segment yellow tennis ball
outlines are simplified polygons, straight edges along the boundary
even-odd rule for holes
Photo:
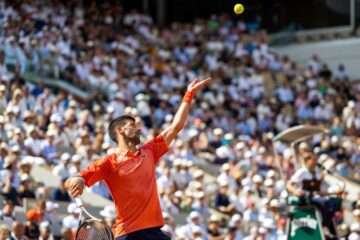
[[[244,9],[244,6],[241,4],[239,3],[234,6],[234,11],[236,14],[240,14],[243,13]]]

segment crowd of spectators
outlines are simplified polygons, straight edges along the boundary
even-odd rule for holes
[[[106,132],[109,119],[124,114],[132,114],[141,125],[143,141],[151,139],[170,123],[189,82],[194,79],[212,76],[213,80],[209,87],[196,97],[188,123],[157,168],[159,194],[166,224],[162,229],[175,240],[186,239],[286,239],[285,230],[286,219],[281,210],[285,204],[286,192],[281,174],[288,179],[295,171],[294,157],[286,146],[278,146],[282,174],[276,167],[271,141],[276,134],[298,124],[315,124],[329,128],[332,136],[314,139],[314,150],[321,158],[332,158],[337,162],[336,171],[342,176],[360,178],[360,114],[360,86],[352,84],[343,65],[331,70],[316,55],[310,56],[306,66],[300,66],[286,56],[279,56],[267,43],[267,35],[261,31],[249,31],[245,22],[231,20],[227,15],[214,16],[207,20],[197,19],[193,24],[175,23],[161,29],[154,24],[150,16],[133,11],[125,13],[118,1],[103,1],[100,5],[93,1],[87,6],[84,1],[0,1],[0,142],[0,185],[2,194],[6,201],[0,215],[0,239],[40,239],[50,239],[52,225],[60,224],[62,229],[57,239],[70,239],[79,221],[79,209],[71,202],[68,207],[68,215],[59,223],[56,215],[57,201],[72,202],[64,187],[64,180],[98,158],[114,151],[114,146]],[[42,77],[50,77],[67,81],[75,86],[98,94],[89,102],[84,102],[61,90],[53,91],[43,85]],[[35,181],[31,173],[32,165],[43,165],[62,180],[58,188],[49,194],[44,183]],[[27,211],[26,222],[17,221],[13,214],[15,204],[22,206],[24,198],[39,199],[38,207]],[[360,238],[360,205],[354,204],[354,224],[348,228],[355,240]],[[107,206],[99,213],[109,225],[113,225],[115,213],[113,207]],[[112,199],[104,184],[100,182],[89,190],[106,198]],[[284,81],[275,81],[275,86],[269,89],[265,73],[284,76]],[[37,84],[28,84],[25,78],[28,71],[36,72],[39,78]],[[218,165],[219,175],[213,175],[200,166]],[[187,216],[186,224],[179,225],[175,218],[182,214]]]

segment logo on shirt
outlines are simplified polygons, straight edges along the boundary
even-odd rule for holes
[[[141,156],[142,158],[146,157],[146,154],[142,154]]]

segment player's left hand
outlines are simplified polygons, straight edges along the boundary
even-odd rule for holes
[[[205,79],[201,81],[197,80],[199,79],[194,79],[189,85],[187,89],[187,91],[196,93],[196,92],[208,83],[212,78],[210,77]]]

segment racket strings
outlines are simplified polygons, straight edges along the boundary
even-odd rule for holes
[[[77,232],[76,236],[76,240],[113,240],[112,234],[110,229],[104,223],[94,220],[88,220],[81,225]]]

